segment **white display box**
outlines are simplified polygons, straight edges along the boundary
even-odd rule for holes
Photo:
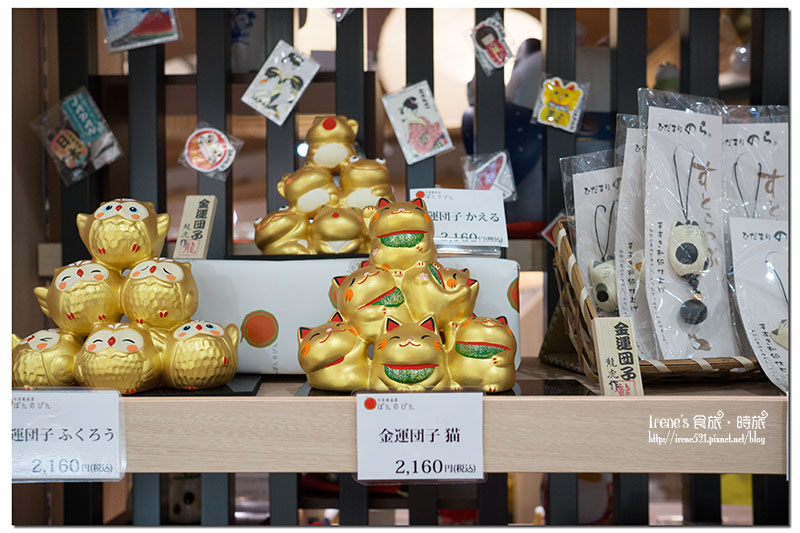
[[[315,327],[327,321],[335,310],[331,297],[332,277],[352,273],[364,259],[341,259],[286,260],[191,260],[193,274],[199,291],[199,305],[194,317],[226,325],[232,323],[239,327],[240,333],[238,373],[303,374],[297,359],[298,346],[297,331],[300,326]],[[520,362],[519,268],[516,261],[481,257],[449,257],[438,260],[447,268],[469,269],[471,277],[479,281],[480,285],[475,311],[476,316],[496,317],[505,316],[517,340],[516,367]]]

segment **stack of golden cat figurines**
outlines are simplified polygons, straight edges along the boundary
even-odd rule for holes
[[[44,313],[53,319],[59,329],[40,330],[24,339],[12,335],[12,382],[14,386],[29,388],[78,384],[91,387],[115,389],[126,395],[163,385],[190,390],[219,386],[231,380],[237,369],[238,328],[232,324],[225,328],[218,324],[190,320],[198,305],[198,292],[189,264],[155,256],[162,249],[169,225],[169,214],[156,214],[152,203],[126,199],[116,199],[103,203],[92,215],[80,214],[76,217],[79,233],[92,258],[55,269],[51,286],[35,288],[34,292]],[[124,312],[131,323],[119,323]]]
[[[301,327],[298,331],[298,360],[312,387],[325,390],[348,391],[360,389],[411,391],[479,389],[489,392],[510,390],[515,381],[515,358],[517,343],[505,317],[494,318],[476,317],[473,313],[479,286],[466,270],[447,269],[437,262],[437,251],[433,241],[434,227],[423,200],[418,198],[410,202],[392,202],[382,197],[377,204],[363,208],[362,216],[367,225],[370,242],[369,259],[350,275],[335,277],[333,291],[338,309],[328,322],[314,328]],[[374,347],[372,359],[368,354],[370,345]]]
[[[379,198],[394,199],[385,162],[381,159],[360,159],[356,154],[354,144],[358,128],[356,121],[343,116],[316,117],[306,136],[308,151],[305,166],[294,172],[283,176],[277,187],[278,193],[288,201],[288,208],[270,213],[265,217],[255,221],[255,244],[267,255],[289,254],[293,255],[367,253],[368,240],[361,212],[364,207],[376,204]],[[338,176],[339,187],[335,181]]]

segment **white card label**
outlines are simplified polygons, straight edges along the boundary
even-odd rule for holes
[[[479,393],[369,393],[357,393],[357,441],[358,477],[359,481],[418,480],[470,480],[483,478],[483,395]]]
[[[122,432],[121,414],[119,401],[120,395],[117,391],[42,391],[14,390],[12,394],[12,479],[17,481],[121,480],[125,470],[124,436]]]
[[[433,222],[435,231],[434,240],[436,245],[495,246],[508,247],[508,239],[503,198],[503,194],[498,190],[476,190],[429,188],[410,190],[411,198],[423,198]]]

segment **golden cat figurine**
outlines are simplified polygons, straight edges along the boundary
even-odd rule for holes
[[[278,193],[287,200],[290,208],[296,212],[304,215],[308,218],[313,218],[322,206],[329,204],[336,204],[339,199],[339,190],[333,180],[331,172],[325,168],[306,165],[292,173],[284,175],[277,185]]]
[[[362,262],[363,266],[347,276],[338,276],[333,278],[337,307],[346,321],[356,329],[360,336],[369,343],[373,343],[382,332],[386,317],[391,316],[401,322],[410,321],[411,317],[403,292],[397,285],[393,274],[386,269]]]
[[[360,210],[368,206],[374,206],[382,197],[394,202],[394,197],[390,183],[390,176],[384,159],[363,159],[353,155],[343,167],[341,173],[341,196],[340,201],[342,205]]]
[[[384,391],[389,390],[405,391],[450,390],[450,377],[447,365],[447,357],[433,317],[428,317],[419,324],[411,323],[402,324],[388,317],[384,324],[384,333],[378,338],[374,348],[369,381],[369,389]]]
[[[308,164],[326,168],[338,173],[351,156],[357,155],[354,146],[359,126],[357,121],[340,115],[341,116],[323,116],[315,117],[312,125],[306,133],[305,140],[308,145],[308,151],[306,157]]]
[[[308,255],[314,253],[310,246],[310,225],[307,217],[291,209],[286,209],[271,213],[265,217],[254,222],[255,230],[255,243],[264,255]]]
[[[314,328],[300,327],[298,331],[298,359],[301,367],[306,374],[310,385],[317,389],[333,391],[350,391],[366,387],[368,383],[370,360],[368,356],[367,343],[359,337],[354,327],[344,321],[340,312],[335,312],[328,322]]]
[[[448,342],[448,365],[452,381],[452,390],[459,390],[469,388],[479,388],[487,392],[498,392],[509,390],[515,384],[515,366],[514,362],[517,346],[516,340],[508,325],[506,317],[499,317],[495,319],[483,317],[474,317],[463,322],[457,328],[453,341]]]
[[[393,270],[404,271],[420,261],[426,263],[435,261],[437,253],[433,239],[434,225],[422,198],[416,198],[409,202],[392,202],[382,197],[375,206],[365,207],[362,211],[364,220],[367,225],[370,242],[370,263]]]
[[[366,253],[367,249],[366,232],[360,210],[345,207],[333,206],[324,206],[319,211],[311,225],[311,246],[317,253],[326,254],[337,254]]]

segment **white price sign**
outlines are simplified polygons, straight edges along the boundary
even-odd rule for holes
[[[499,190],[480,190],[432,188],[430,189],[414,189],[410,191],[411,198],[423,198],[433,222],[435,231],[434,242],[438,245],[454,245],[508,247],[508,240],[503,195]]]
[[[120,480],[124,474],[125,468],[124,439],[119,399],[121,395],[116,391],[72,391],[14,390],[12,397],[12,476],[14,481]]]
[[[438,480],[467,480],[484,479],[483,452],[483,393],[378,393],[357,393],[357,441],[358,481]]]

